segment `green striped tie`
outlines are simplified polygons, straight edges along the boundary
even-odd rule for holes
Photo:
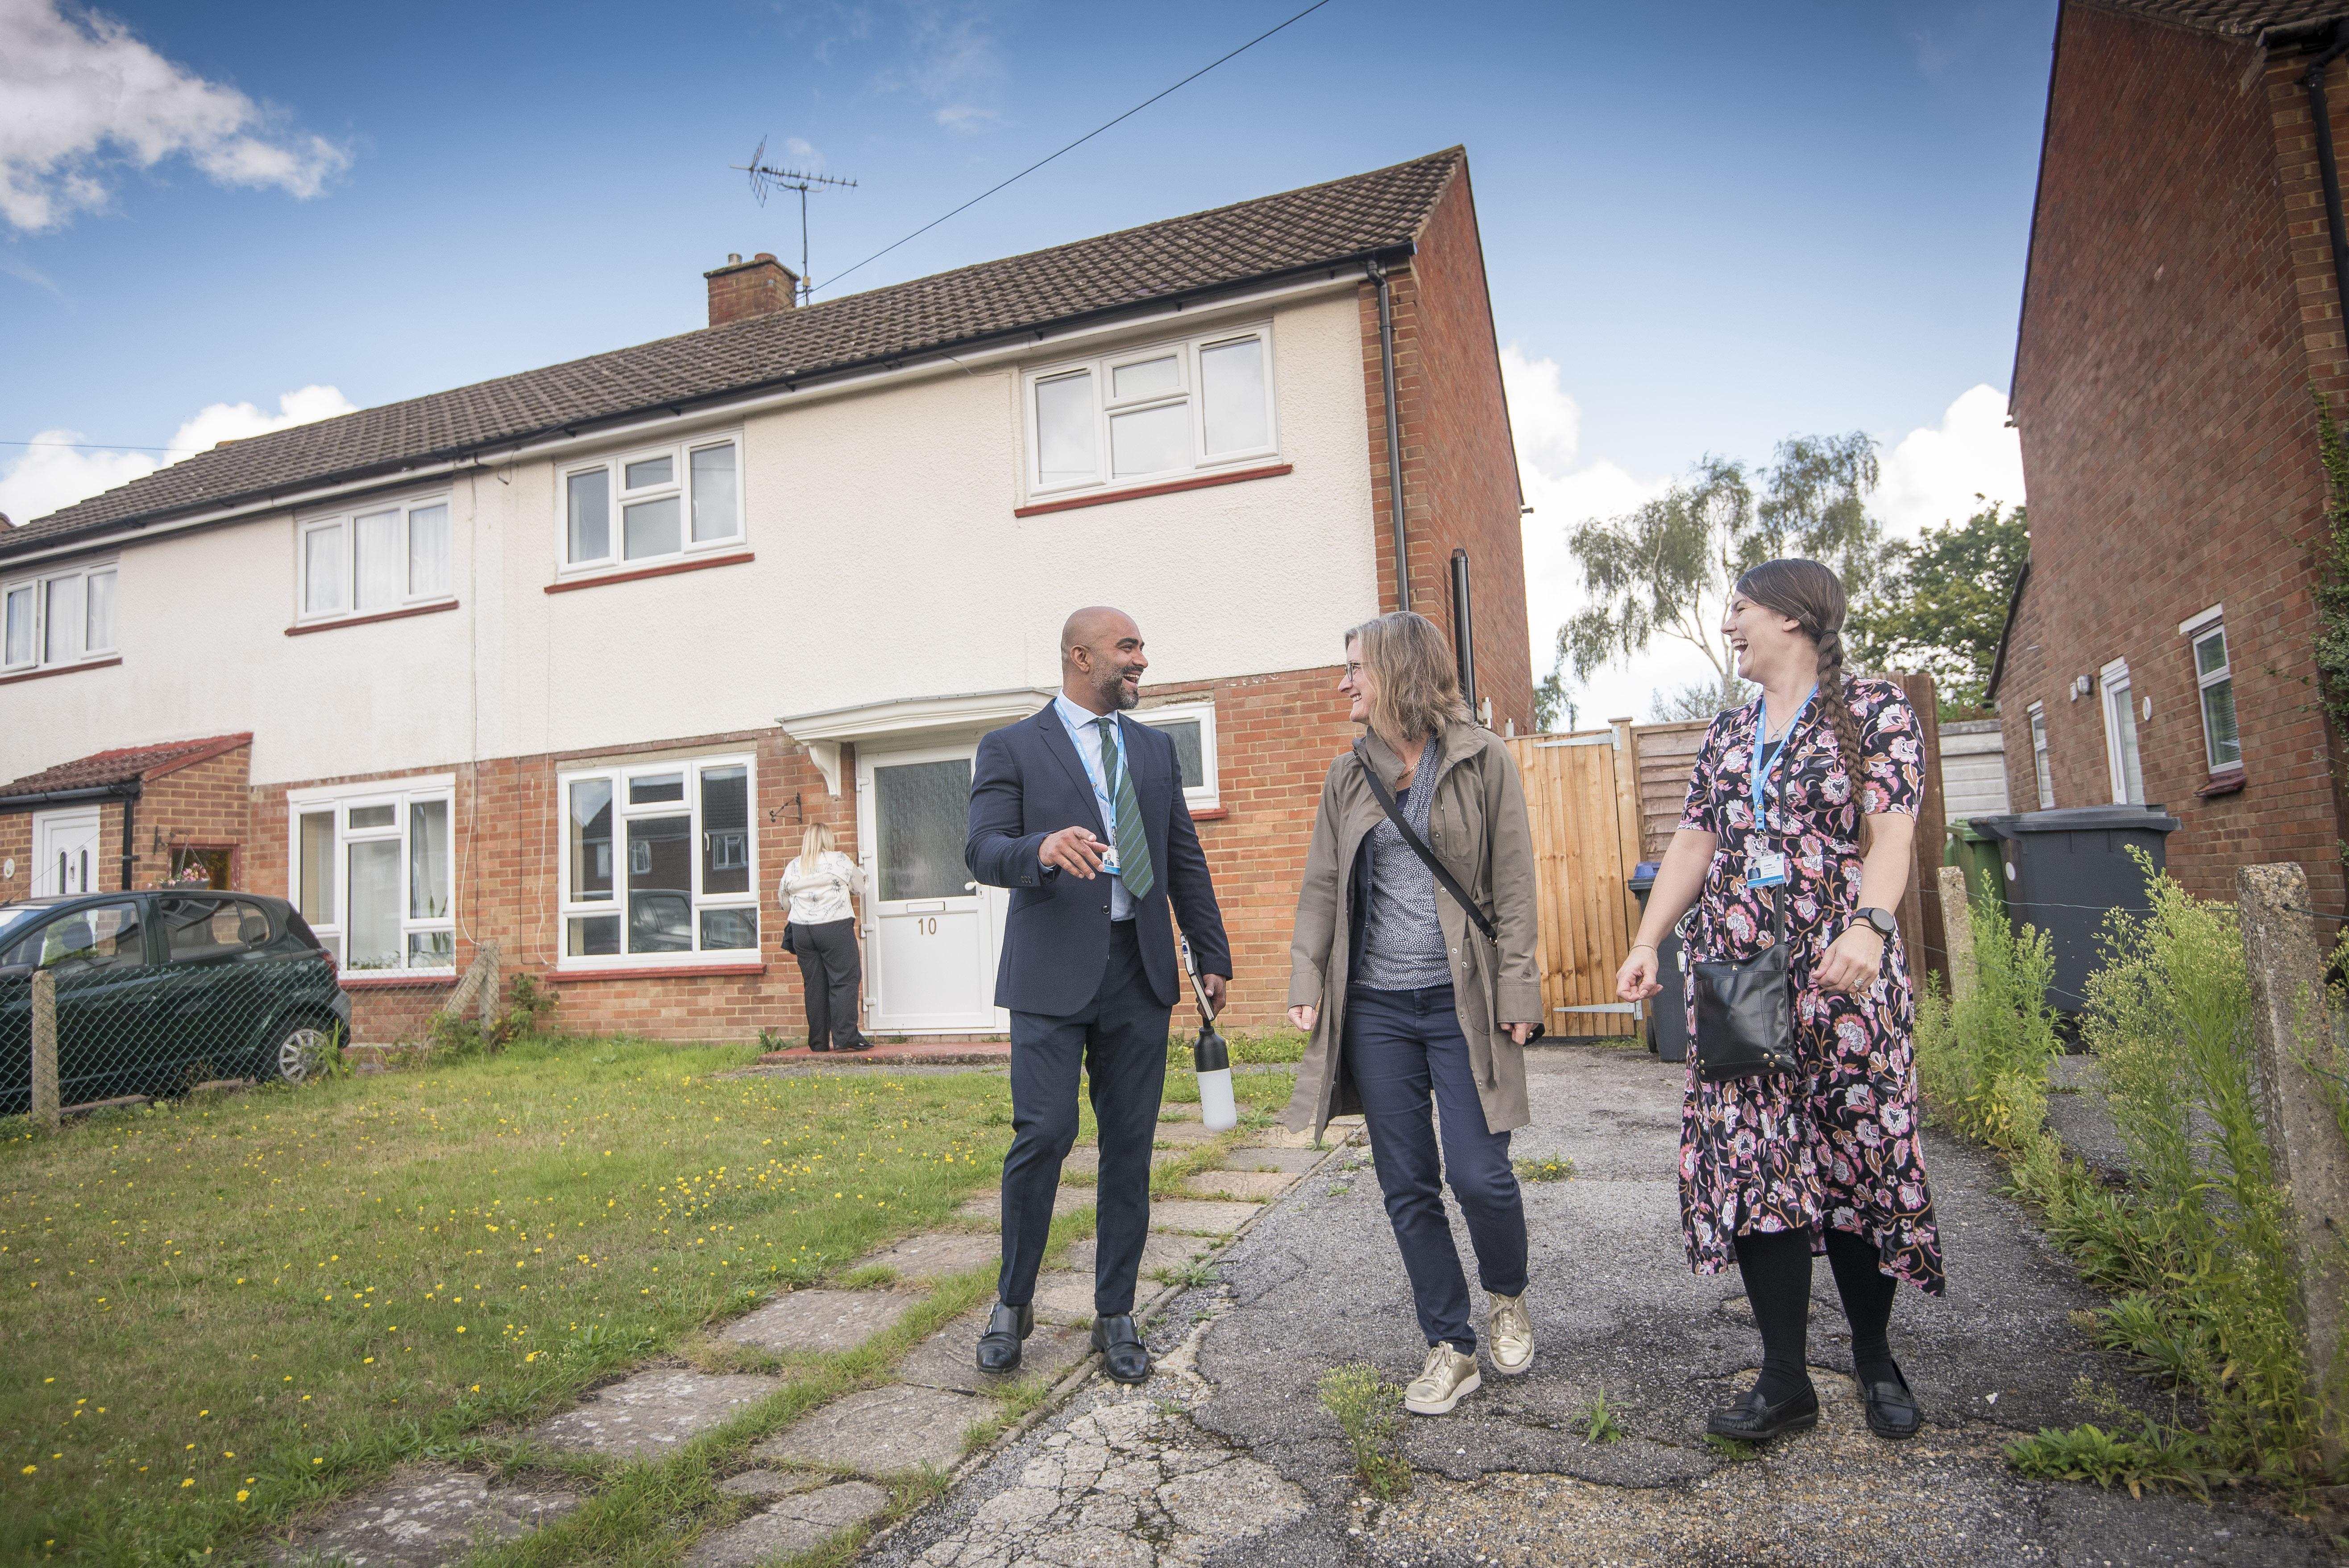
[[[1102,762],[1115,815],[1115,837],[1121,880],[1133,897],[1145,897],[1154,884],[1154,875],[1135,793],[1129,774],[1119,766],[1120,755],[1112,716],[1096,719],[1102,737]]]

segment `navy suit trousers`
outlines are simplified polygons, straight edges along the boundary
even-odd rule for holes
[[[1148,1226],[1151,1160],[1165,1075],[1170,1007],[1158,1000],[1144,973],[1133,922],[1114,923],[1099,987],[1089,1006],[1069,1016],[1011,1013],[1011,1080],[1015,1136],[1002,1171],[1002,1262],[998,1295],[1016,1306],[1030,1302],[1049,1234],[1061,1170],[1079,1130],[1078,1083],[1081,1068],[1087,1078],[1099,1140],[1095,1313],[1103,1316],[1131,1312]]]

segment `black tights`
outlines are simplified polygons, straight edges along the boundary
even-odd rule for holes
[[[1764,1358],[1756,1390],[1774,1405],[1807,1388],[1806,1322],[1812,1272],[1812,1255],[1808,1233],[1743,1233],[1736,1238],[1737,1259],[1764,1346]],[[1857,1234],[1830,1228],[1826,1233],[1826,1250],[1850,1328],[1852,1356],[1861,1385],[1903,1381],[1889,1352],[1887,1330],[1897,1285],[1893,1278],[1880,1270],[1877,1247]]]

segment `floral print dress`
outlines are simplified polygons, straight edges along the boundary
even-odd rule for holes
[[[1885,1272],[1936,1295],[1944,1290],[1943,1263],[1919,1142],[1920,1115],[1913,1057],[1914,997],[1899,936],[1889,938],[1877,980],[1858,995],[1820,990],[1811,978],[1829,946],[1849,925],[1862,882],[1861,813],[1916,813],[1925,764],[1916,715],[1898,685],[1884,679],[1849,680],[1846,698],[1859,727],[1863,778],[1857,791],[1841,761],[1823,693],[1815,696],[1789,732],[1765,781],[1766,848],[1788,856],[1785,900],[1799,1070],[1707,1084],[1699,1078],[1692,1048],[1684,1099],[1680,1175],[1687,1254],[1698,1274],[1714,1274],[1734,1260],[1737,1234],[1806,1230],[1819,1253],[1826,1228],[1853,1232],[1876,1244]],[[1685,961],[1750,958],[1772,941],[1771,890],[1746,886],[1748,841],[1754,833],[1752,780],[1764,705],[1760,700],[1721,715],[1708,732],[1695,765],[1681,827],[1715,834],[1718,845],[1701,899],[1683,926]]]

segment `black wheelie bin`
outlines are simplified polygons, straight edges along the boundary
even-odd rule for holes
[[[2150,910],[2145,874],[2129,849],[2144,849],[2157,872],[2166,865],[2166,837],[2182,824],[2158,806],[2116,804],[1973,818],[1973,830],[1998,841],[2009,918],[2017,927],[2026,923],[2049,934],[2054,963],[2048,1001],[2061,1014],[2076,1015],[2085,1007],[2087,979],[2104,962],[2100,941],[2107,912],[2117,909],[2141,914]]]
[[[1677,924],[1659,944],[1657,980],[1663,989],[1648,1002],[1647,1040],[1649,1048],[1663,1061],[1685,1062],[1689,1045],[1684,982],[1682,966],[1682,941]],[[1627,882],[1644,911],[1661,862],[1640,861]]]

